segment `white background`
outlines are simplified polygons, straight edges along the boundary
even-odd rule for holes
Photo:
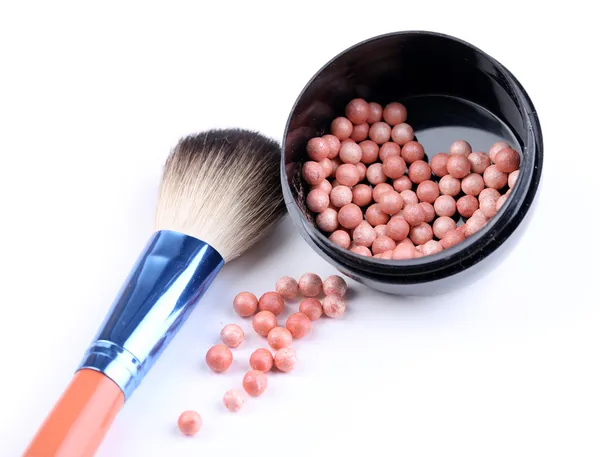
[[[418,2],[257,2],[82,2],[0,2],[0,352],[0,456],[18,457],[66,385],[152,228],[155,197],[163,159],[180,136],[211,127],[237,126],[258,129],[280,141],[290,107],[307,80],[331,57],[356,42],[381,33],[406,29],[424,29],[449,33],[473,43],[505,64],[525,86],[539,111],[545,138],[544,182],[538,210],[524,239],[504,264],[473,286],[442,297],[407,300],[383,295],[352,283],[353,295],[344,321],[320,321],[310,336],[297,344],[301,363],[292,375],[272,375],[265,396],[248,402],[238,415],[225,412],[220,402],[224,391],[240,384],[249,352],[260,342],[251,335],[227,375],[210,374],[202,362],[207,348],[216,342],[222,324],[238,321],[230,306],[234,293],[247,289],[259,294],[270,289],[281,274],[297,276],[309,269],[326,276],[335,270],[308,248],[287,219],[269,239],[223,271],[190,320],[119,415],[98,454],[102,457],[206,456],[225,455],[263,456],[268,452],[285,452],[288,456],[327,455],[482,456],[600,456],[600,314],[598,294],[598,107],[597,24],[582,0],[536,7],[529,2],[422,1]],[[197,408],[206,424],[196,438],[184,439],[174,427],[180,411]]]

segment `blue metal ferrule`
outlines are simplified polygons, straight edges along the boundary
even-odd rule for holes
[[[208,244],[193,237],[167,230],[154,233],[145,248],[121,289],[94,341],[87,351],[79,369],[85,368],[100,371],[113,380],[122,390],[127,400],[185,321],[224,264],[222,256]]]

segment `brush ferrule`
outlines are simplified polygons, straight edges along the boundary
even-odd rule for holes
[[[88,350],[79,368],[93,369],[104,373],[120,387],[127,400],[165,348],[181,327],[224,263],[220,254],[208,244],[195,238],[180,233],[165,230],[154,233],[130,273],[92,344]]]

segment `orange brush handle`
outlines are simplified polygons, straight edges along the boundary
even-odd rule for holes
[[[120,388],[109,378],[98,371],[87,369],[81,369],[75,374],[71,382],[39,430],[23,457],[92,457],[97,450],[116,415],[124,403],[124,396]]]

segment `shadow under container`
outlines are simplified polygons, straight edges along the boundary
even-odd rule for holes
[[[388,34],[369,39],[347,49],[325,64],[307,84],[297,99],[289,116],[284,134],[281,172],[284,197],[293,222],[311,248],[347,276],[373,289],[399,295],[435,295],[472,283],[492,270],[518,242],[534,212],[533,207],[541,178],[543,158],[543,144],[541,128],[534,106],[522,85],[503,65],[479,49],[464,41],[447,35],[423,31],[408,31]],[[305,198],[310,188],[301,179],[302,164],[307,161],[306,146],[309,139],[327,133],[333,118],[344,115],[346,103],[357,97],[384,105],[396,101],[403,103],[409,112],[407,122],[414,128],[416,141],[422,143],[428,156],[447,151],[453,141],[463,139],[470,142],[474,151],[487,151],[495,141],[506,141],[522,156],[519,177],[505,204],[483,229],[459,244],[438,254],[407,260],[387,260],[361,256],[334,244],[315,226],[315,216],[306,208]]]

